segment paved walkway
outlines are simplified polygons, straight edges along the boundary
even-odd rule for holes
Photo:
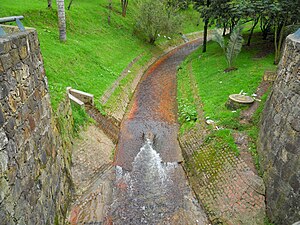
[[[231,225],[244,224],[250,225],[259,224],[264,224],[265,214],[265,190],[263,180],[254,172],[255,168],[251,164],[251,160],[244,161],[242,157],[237,157],[228,147],[218,151],[214,147],[203,142],[207,132],[205,132],[205,124],[202,119],[194,128],[179,137],[179,140],[184,154],[185,162],[185,167],[194,191],[195,191],[198,197],[204,205],[207,213],[213,224],[227,224]],[[199,117],[204,119],[201,107],[201,100],[195,96],[195,101]],[[189,71],[190,84],[197,84],[191,69]],[[198,96],[198,91],[196,85],[191,85],[194,95]]]

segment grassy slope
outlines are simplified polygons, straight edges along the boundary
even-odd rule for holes
[[[252,124],[243,127],[239,122],[239,118],[240,110],[233,112],[225,107],[229,94],[238,93],[242,90],[250,95],[255,92],[261,80],[265,70],[275,70],[273,63],[273,54],[269,54],[261,59],[254,59],[254,57],[260,50],[260,37],[256,37],[253,41],[253,47],[243,47],[242,51],[238,57],[235,64],[238,70],[227,73],[223,72],[227,65],[222,51],[216,42],[208,42],[208,53],[201,53],[200,49],[189,56],[183,66],[183,70],[179,73],[178,78],[179,87],[177,92],[182,103],[184,100],[186,105],[194,105],[192,98],[185,94],[186,90],[182,87],[190,85],[188,79],[186,79],[186,74],[188,70],[188,64],[192,63],[192,71],[195,76],[197,81],[198,91],[203,104],[204,116],[216,121],[217,125],[223,127],[224,129],[213,133],[213,137],[217,137],[222,139],[227,143],[234,147],[234,142],[231,135],[233,130],[245,130],[253,139],[254,143],[257,136],[257,125],[259,118],[259,113],[256,113]],[[181,126],[184,129],[189,129],[193,122],[187,122]],[[186,107],[182,104],[179,104],[179,109]],[[179,111],[179,117],[182,117],[182,111]],[[261,111],[262,107],[258,110]],[[255,146],[250,147],[255,148]]]
[[[53,0],[53,10],[47,9],[47,1],[43,0],[15,0],[12,4],[10,0],[1,0],[0,5],[0,17],[15,15],[25,15],[24,25],[36,28],[38,32],[47,75],[49,82],[52,103],[54,110],[62,99],[67,86],[82,90],[94,94],[96,99],[96,105],[100,106],[97,100],[119,75],[122,70],[127,66],[130,61],[143,52],[152,52],[154,48],[133,35],[134,19],[137,7],[134,1],[130,2],[126,18],[123,18],[120,13],[121,9],[119,0],[113,0],[113,11],[111,15],[111,25],[109,26],[107,22],[108,9],[106,0],[88,0],[74,1],[70,11],[66,10],[67,24],[67,43],[60,43],[58,39],[58,35],[56,9],[55,1]],[[186,28],[187,31],[195,31],[199,28],[192,24],[189,18]],[[184,16],[197,19],[197,15],[193,11],[189,10]],[[145,54],[145,58],[140,60],[150,59],[149,54]]]
[[[217,43],[210,43],[208,53],[206,54],[200,54],[200,57],[192,62],[193,66],[193,71],[196,75],[199,86],[199,93],[203,101],[204,107],[205,115],[216,121],[219,121],[219,124],[227,127],[234,128],[234,124],[232,124],[232,119],[235,115],[224,106],[230,94],[238,93],[242,90],[250,95],[254,93],[260,82],[264,71],[267,69],[271,69],[275,67],[272,63],[273,57],[270,55],[259,60],[253,60],[253,57],[257,51],[256,49],[244,49],[238,57],[236,63],[238,70],[227,73],[222,72],[227,65],[223,54]]]
[[[38,32],[45,63],[46,72],[48,77],[53,105],[54,109],[62,98],[67,86],[71,86],[94,94],[96,98],[100,97],[104,91],[111,84],[126,65],[137,55],[144,51],[148,50],[148,46],[143,43],[138,39],[132,36],[131,24],[133,23],[130,8],[128,11],[128,17],[122,18],[116,11],[112,15],[112,25],[108,27],[107,20],[107,16],[106,1],[87,0],[83,1],[74,1],[70,11],[66,11],[67,15],[67,43],[59,43],[58,36],[56,12],[55,8],[52,10],[46,9],[46,1],[34,0],[27,1],[23,0],[19,0],[12,6],[9,0],[2,0],[0,5],[5,7],[0,16],[6,16],[14,14],[22,14],[25,16],[24,25],[36,28]],[[114,1],[115,5],[119,6],[118,1]]]

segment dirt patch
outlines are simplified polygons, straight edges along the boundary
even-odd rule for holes
[[[74,144],[73,157],[73,164],[71,172],[75,187],[75,192],[76,196],[82,194],[90,185],[94,177],[95,177],[104,170],[109,167],[112,163],[112,153],[115,147],[112,141],[98,128],[94,125],[90,125],[85,131],[80,131],[80,138],[76,139]]]
[[[241,118],[240,123],[242,124],[246,124],[250,123],[251,120],[253,115],[258,108],[259,106],[259,101],[255,101],[249,108],[241,112]],[[256,96],[257,94],[256,99],[261,99],[262,96],[266,93],[269,88],[271,84],[271,82],[269,81],[265,81],[263,80],[260,84],[258,88],[257,87]]]
[[[71,172],[75,188],[75,196],[72,205],[70,209],[68,222],[72,225],[85,224],[105,224],[108,219],[106,216],[110,206],[112,197],[112,185],[114,178],[114,170],[112,166],[112,154],[115,148],[115,144],[95,125],[91,125],[85,130],[80,132],[79,137],[75,140],[73,150],[73,164]]]
[[[234,134],[233,132],[233,137],[238,148],[240,153],[240,158],[244,160],[248,167],[257,175],[258,175],[257,170],[256,170],[252,155],[249,151],[249,145],[250,139],[247,134],[246,134],[242,132],[235,132]]]
[[[252,38],[254,38],[258,39],[258,40],[250,44],[250,46],[242,46],[247,50],[256,49],[260,49],[253,57],[253,59],[260,59],[265,57],[270,54],[274,52],[274,45],[273,41],[268,38],[268,40],[263,40],[258,34],[254,34]],[[260,38],[260,42],[259,40]]]

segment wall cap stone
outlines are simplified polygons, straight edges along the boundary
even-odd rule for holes
[[[286,38],[290,39],[295,42],[300,43],[300,27],[295,33],[288,35],[288,37]]]
[[[5,25],[0,25],[4,30],[7,34],[8,35],[2,36],[4,37],[0,36],[0,43],[4,43],[16,38],[20,38],[20,36],[24,36],[24,37],[33,32],[36,32],[36,29],[29,27],[24,28],[27,30],[21,32],[17,26]]]

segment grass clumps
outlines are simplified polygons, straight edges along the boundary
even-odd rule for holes
[[[77,136],[79,132],[82,128],[86,127],[86,125],[92,122],[94,122],[93,121],[86,112],[85,109],[76,104],[72,103],[71,102],[72,114],[74,122],[73,131],[74,136]]]

